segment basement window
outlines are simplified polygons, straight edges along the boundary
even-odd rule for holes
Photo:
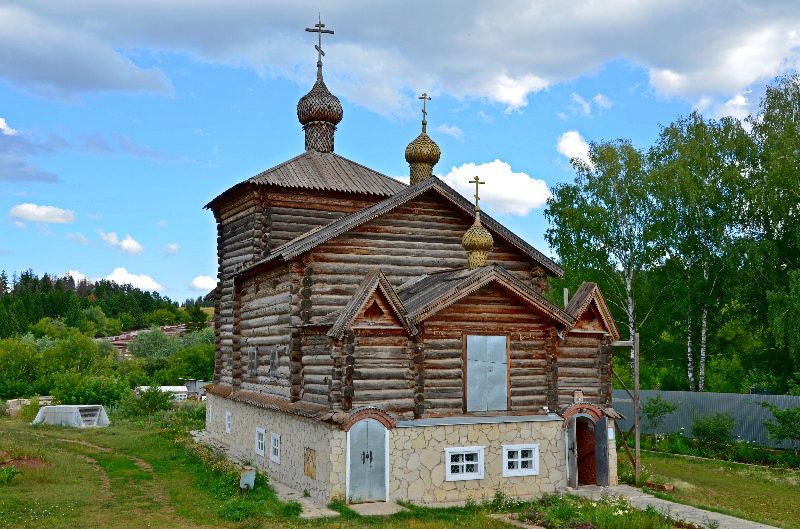
[[[484,446],[470,446],[468,447],[455,447],[445,448],[445,481],[474,480],[484,479]]]
[[[265,454],[265,429],[257,427],[255,435],[255,451],[257,455],[264,456]]]
[[[232,423],[232,414],[230,411],[226,411],[225,414],[225,431],[226,435],[231,433]]]
[[[503,477],[538,475],[539,471],[539,444],[520,444],[518,445],[503,445]]]
[[[271,432],[270,437],[270,460],[275,463],[280,464],[281,446],[281,438],[279,434]]]

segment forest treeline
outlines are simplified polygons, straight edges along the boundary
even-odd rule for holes
[[[76,281],[72,276],[53,277],[47,273],[40,277],[28,270],[10,277],[5,271],[0,271],[0,338],[21,335],[31,331],[33,326],[43,319],[56,319],[91,336],[113,336],[129,330],[191,322],[195,320],[206,321],[199,308],[204,304],[202,298],[186,300],[183,307],[156,292],[146,292],[128,285],[119,285],[108,280],[90,281],[84,278]]]
[[[663,126],[653,145],[642,148],[623,138],[590,144],[588,160],[571,160],[576,173],[574,182],[556,186],[544,212],[550,224],[546,237],[567,272],[563,280],[554,281],[553,300],[560,300],[562,287],[574,291],[583,279],[598,282],[626,339],[630,332],[640,332],[642,387],[654,389],[735,392],[753,391],[800,394],[800,104],[800,76],[792,75],[775,80],[768,88],[756,112],[742,121],[729,117],[710,119],[696,112]],[[620,349],[615,356],[615,372],[630,378],[628,352]]]

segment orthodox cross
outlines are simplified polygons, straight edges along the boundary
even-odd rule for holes
[[[427,95],[428,94],[424,92],[417,98],[423,101],[423,107],[422,112],[423,116],[422,125],[422,132],[426,132],[426,127],[427,123],[426,118],[427,115],[426,106],[427,101],[429,101],[432,99]]]
[[[314,46],[318,53],[317,70],[318,78],[321,78],[322,58],[325,54],[323,50],[322,51],[321,38],[323,33],[328,34],[334,34],[334,30],[328,29],[324,29],[326,25],[321,22],[321,14],[318,14],[318,23],[314,25],[314,28],[305,28],[305,31],[310,32],[314,32],[318,33],[318,44]]]
[[[480,181],[478,176],[474,176],[476,177],[474,179],[469,181],[469,183],[473,183],[475,184],[476,192],[474,196],[475,196],[475,209],[476,211],[480,211],[479,202],[480,198],[479,197],[479,185],[484,184],[486,183],[482,181]]]

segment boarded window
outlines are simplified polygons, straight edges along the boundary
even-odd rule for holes
[[[278,364],[278,351],[277,346],[272,346],[270,352],[270,359],[269,374],[273,377],[277,376]]]
[[[476,336],[467,336],[467,363],[466,367],[467,375],[467,411],[502,411],[507,409],[508,394],[507,379],[508,375],[507,356],[507,336]]]
[[[248,351],[248,374],[252,375],[256,375],[257,371],[257,351],[254,347]]]

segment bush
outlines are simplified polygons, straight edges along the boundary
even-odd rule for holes
[[[733,429],[735,421],[732,415],[728,413],[717,413],[709,416],[694,419],[692,426],[692,432],[694,437],[702,444],[714,447],[719,447],[731,441]]]
[[[760,405],[771,412],[776,421],[765,421],[764,425],[767,429],[769,438],[781,443],[785,441],[790,441],[800,442],[800,407],[783,409],[778,408],[771,404],[765,402]]]
[[[672,413],[678,408],[678,404],[672,404],[667,401],[660,394],[648,399],[647,399],[641,409],[642,414],[646,420],[648,425],[655,434],[661,427],[666,416]]]
[[[21,407],[17,418],[22,421],[30,423],[35,419],[41,406],[40,405],[38,395],[30,400],[30,403]]]
[[[85,375],[75,372],[67,372],[54,378],[53,396],[60,404],[81,405],[94,405],[99,404],[109,407],[113,407],[130,391],[126,380],[111,377],[91,375]]]
[[[172,409],[174,402],[174,398],[172,394],[161,391],[158,386],[152,386],[138,395],[131,393],[121,401],[119,410],[121,415],[132,418],[145,418],[152,419],[157,412]]]
[[[169,336],[157,328],[154,328],[147,332],[141,332],[129,343],[128,348],[129,353],[138,358],[164,358],[170,356],[179,349],[181,344],[179,339],[174,337]]]
[[[0,467],[0,486],[8,485],[15,477],[22,472],[13,465],[4,467]]]

